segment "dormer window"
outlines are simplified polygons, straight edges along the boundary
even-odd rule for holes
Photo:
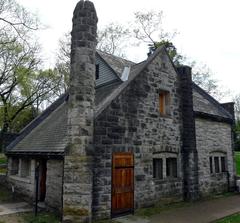
[[[99,64],[96,64],[95,77],[96,80],[99,79]]]
[[[162,116],[170,115],[170,95],[168,91],[160,91],[159,96],[159,111]]]

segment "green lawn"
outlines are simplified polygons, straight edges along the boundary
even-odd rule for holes
[[[240,176],[240,152],[235,152],[235,156],[236,166],[237,175]]]
[[[235,214],[230,216],[228,216],[222,219],[216,221],[213,223],[240,223],[240,213]]]

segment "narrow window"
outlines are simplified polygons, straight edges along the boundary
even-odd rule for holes
[[[210,171],[211,175],[213,172],[213,166],[212,157],[209,157]]]
[[[21,162],[21,177],[29,177],[30,175],[30,168],[31,164],[30,166],[31,163],[29,159],[22,159]]]
[[[17,175],[19,170],[19,159],[17,158],[12,158],[12,164],[11,175]]]
[[[161,91],[159,95],[159,111],[161,115],[169,115],[170,113],[169,104],[170,106],[170,99],[169,92],[165,91]]]
[[[96,80],[99,79],[99,64],[96,64],[95,77]]]
[[[159,94],[159,110],[161,115],[165,115],[165,93],[163,92]]]
[[[215,173],[219,173],[220,171],[219,158],[220,157],[214,157]]]
[[[177,176],[177,159],[175,158],[167,158],[166,161],[166,175],[167,177],[171,177],[176,178]]]
[[[153,178],[159,179],[163,179],[163,160],[161,159],[153,159]]]
[[[226,161],[225,157],[221,157],[221,168],[222,172],[226,172]]]

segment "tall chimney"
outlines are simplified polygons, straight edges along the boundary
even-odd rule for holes
[[[193,97],[192,80],[191,67],[185,66],[181,66],[176,68],[180,78],[181,93],[182,99],[182,119],[183,123],[182,138],[183,142],[182,143],[182,147],[181,151],[183,163],[183,174],[184,182],[183,180],[184,186],[184,198],[187,200],[195,200],[199,198],[198,165],[198,154],[196,146],[195,120],[193,108]]]
[[[87,222],[91,222],[92,218],[92,196],[93,172],[92,168],[93,140],[94,103],[95,89],[95,63],[96,41],[97,21],[98,21],[95,8],[92,2],[81,0],[76,6],[73,16],[73,20],[71,51],[71,61],[70,84],[68,106],[68,145],[65,151],[64,169],[63,190],[63,222],[70,223]]]

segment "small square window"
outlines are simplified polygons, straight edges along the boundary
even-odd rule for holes
[[[163,179],[163,160],[161,159],[153,159],[153,178],[159,179]]]
[[[166,176],[169,177],[176,178],[177,176],[177,159],[175,158],[167,158],[166,161]]]
[[[159,111],[161,115],[170,115],[170,97],[169,92],[165,91],[161,91],[159,95]]]

